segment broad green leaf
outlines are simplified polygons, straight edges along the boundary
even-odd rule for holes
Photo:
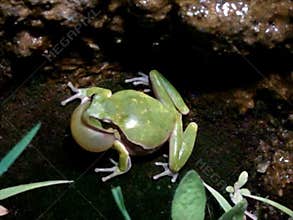
[[[226,199],[217,191],[207,184],[205,182],[204,185],[214,197],[222,208],[223,208],[225,212],[229,211],[232,207]]]
[[[193,169],[184,176],[176,190],[172,203],[172,220],[203,220],[205,215],[206,198],[205,191],[202,181],[197,173]]]
[[[20,155],[25,149],[29,144],[40,128],[41,124],[42,123],[39,123],[33,127],[15,146],[11,149],[1,161],[0,164],[0,176],[8,170],[8,169]]]
[[[243,220],[244,214],[245,210],[246,211],[247,206],[247,202],[245,199],[238,203],[232,208],[227,212],[226,212],[218,219],[221,220]]]
[[[20,193],[28,191],[34,189],[47,186],[59,184],[71,183],[74,181],[61,180],[58,180],[54,181],[48,181],[33,183],[20,185],[6,188],[0,190],[0,200],[2,200]]]
[[[259,201],[260,201],[268,204],[278,209],[287,214],[291,217],[293,217],[293,211],[290,209],[276,202],[269,199],[268,199],[261,197],[248,194],[244,194],[242,195]]]
[[[119,186],[112,189],[112,194],[117,205],[123,216],[125,220],[131,220],[131,219],[127,211],[125,206],[123,197],[121,189],[121,187]]]

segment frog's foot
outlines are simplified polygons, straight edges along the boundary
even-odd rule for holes
[[[152,177],[156,180],[164,176],[170,176],[171,178],[171,182],[174,182],[172,183],[176,182],[177,176],[178,178],[178,173],[176,173],[172,172],[169,168],[168,163],[156,162],[155,165],[157,166],[161,166],[165,169],[164,170],[163,172],[158,174]]]
[[[75,87],[73,85],[71,82],[68,82],[67,86],[75,93],[74,95],[61,102],[61,106],[62,104],[63,106],[75,99],[79,99],[81,100],[81,104],[82,104],[90,99],[82,92],[82,90]]]
[[[144,85],[148,86],[150,85],[149,80],[149,79],[148,75],[145,74],[141,72],[138,72],[138,75],[140,75],[140,77],[135,77],[130,79],[126,79],[125,82],[126,83],[131,83],[136,86],[137,85]]]
[[[131,161],[129,158],[128,162],[128,166],[126,170],[124,171],[120,170],[119,166],[117,162],[110,158],[110,160],[114,165],[113,167],[107,168],[95,168],[95,170],[94,171],[98,173],[99,172],[110,172],[112,173],[107,176],[103,177],[102,176],[102,181],[104,182],[116,176],[126,173],[131,167]]]

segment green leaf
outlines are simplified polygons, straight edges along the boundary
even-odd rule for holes
[[[234,204],[238,203],[244,199],[240,192],[239,188],[233,195],[231,198],[231,199]]]
[[[15,146],[11,149],[1,161],[0,164],[0,176],[2,176],[20,155],[25,149],[29,144],[40,128],[41,124],[42,123],[39,123],[33,127]]]
[[[221,220],[243,220],[244,214],[245,210],[246,211],[247,206],[247,202],[245,199],[238,203],[232,208],[227,212],[226,212],[218,219]]]
[[[291,217],[293,217],[293,211],[290,209],[276,202],[269,199],[268,199],[261,197],[248,194],[244,194],[242,195],[259,201],[260,201],[268,204],[278,209],[287,214]]]
[[[226,189],[226,191],[230,193],[234,193],[234,187],[231,186],[227,186]]]
[[[206,198],[205,191],[202,181],[197,173],[193,169],[184,176],[176,190],[172,203],[172,219],[175,220],[203,220],[205,215]]]
[[[131,220],[131,219],[127,211],[125,206],[123,197],[121,189],[121,187],[119,186],[112,189],[112,194],[117,205],[123,216],[125,220]]]
[[[232,207],[226,199],[217,191],[207,184],[205,183],[203,183],[204,185],[214,197],[222,208],[223,208],[225,212],[229,211]]]
[[[245,171],[243,171],[239,176],[238,181],[235,183],[234,188],[238,188],[239,189],[243,186],[245,185],[248,180],[248,173]]]
[[[246,188],[242,188],[241,190],[240,188],[240,194],[242,195],[246,195],[244,194],[249,195],[251,194],[250,190],[249,190]]]
[[[6,188],[0,190],[0,200],[2,200],[20,193],[28,191],[34,189],[47,186],[59,184],[71,183],[74,181],[61,180],[58,180],[54,181],[48,181],[33,183],[20,185]]]

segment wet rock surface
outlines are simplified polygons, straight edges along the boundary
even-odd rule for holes
[[[136,25],[144,26],[146,21],[149,26],[155,26],[163,22],[163,26],[168,30],[167,34],[172,36],[174,30],[181,29],[185,30],[192,29],[195,35],[194,41],[202,35],[208,35],[207,44],[212,39],[212,45],[214,50],[235,52],[230,46],[234,44],[247,51],[252,47],[262,45],[266,48],[272,48],[279,46],[291,49],[292,37],[292,22],[293,6],[290,0],[277,0],[265,1],[261,0],[247,1],[213,1],[207,0],[203,1],[181,0],[174,1],[162,0],[144,0],[122,1],[113,0],[108,2],[84,0],[84,1],[55,0],[49,1],[37,0],[21,1],[5,0],[0,3],[0,21],[3,39],[7,39],[6,45],[7,49],[14,47],[15,42],[23,41],[24,33],[26,33],[26,38],[30,37],[28,48],[32,41],[38,41],[38,48],[43,47],[41,52],[52,47],[50,41],[58,40],[58,34],[63,31],[80,25],[85,29],[98,31],[102,29],[104,31],[110,30],[116,33],[127,32],[127,35],[134,35],[136,26],[132,26],[135,20]],[[30,55],[27,53],[22,53],[22,47],[14,52],[23,56]],[[159,30],[145,27],[147,31],[157,32]],[[43,38],[48,39],[48,41],[40,40]],[[82,38],[84,34],[79,37]]]
[[[226,40],[232,44],[241,45],[245,44],[250,45],[262,44],[270,48],[275,46],[287,39],[292,39],[292,30],[293,26],[291,21],[293,10],[293,4],[291,0],[277,1],[266,1],[262,0],[246,1],[233,0],[231,1],[217,1],[205,0],[201,1],[183,0],[176,1],[179,6],[179,12],[180,16],[184,22],[191,26],[197,31],[203,32],[209,34],[215,35]]]
[[[245,55],[251,53],[259,56],[258,52],[273,48],[284,53],[292,53],[292,13],[293,8],[291,0],[267,1],[258,0],[250,1],[198,1],[182,0],[178,1],[158,0],[146,0],[120,1],[114,0],[105,2],[86,0],[82,1],[58,0],[33,0],[25,1],[3,0],[0,4],[1,49],[5,55],[3,59],[12,59],[43,56],[51,60],[68,48],[76,46],[78,41],[94,53],[97,47],[90,47],[93,43],[102,49],[101,53],[111,53],[116,54],[131,53],[134,58],[137,53],[151,55],[159,50],[160,56],[168,56],[170,52],[181,53],[186,57],[190,56],[188,50],[195,54],[204,53],[208,56],[218,53],[223,54],[228,53]],[[88,44],[89,40],[92,44]]]
[[[142,0],[132,0],[131,3],[132,12],[136,12],[137,16],[141,17],[140,18],[144,17],[144,19],[148,19],[151,23],[151,21],[156,22],[161,21],[167,18],[168,14],[170,11],[172,7],[169,0],[150,0],[152,1],[146,0],[148,1]]]

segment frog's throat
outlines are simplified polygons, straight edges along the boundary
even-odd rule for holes
[[[85,105],[80,105],[76,108],[72,114],[71,119],[70,128],[71,126],[71,132],[73,137],[78,144],[85,149],[92,152],[101,152],[111,148],[115,139],[114,135],[105,132],[101,132],[97,131],[96,127],[85,124],[82,120],[82,114],[87,106],[84,104]]]

